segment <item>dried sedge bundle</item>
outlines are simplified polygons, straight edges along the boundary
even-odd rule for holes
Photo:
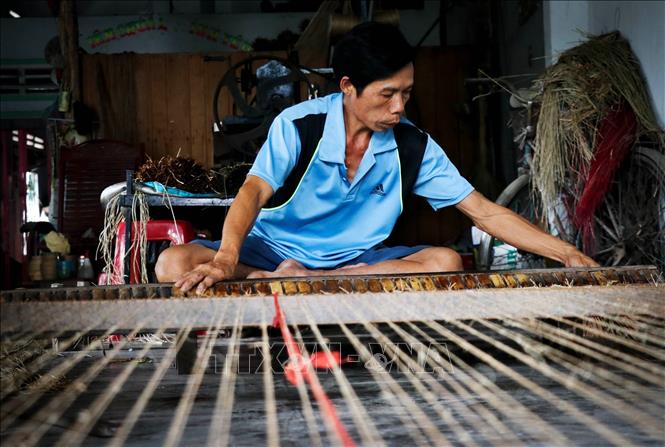
[[[117,229],[119,225],[123,220],[123,214],[120,205],[121,194],[118,194],[110,199],[105,210],[104,226],[100,233],[96,256],[102,258],[104,266],[102,271],[105,275],[106,279],[106,284],[99,284],[102,285],[118,284],[122,283],[122,272],[114,262],[115,238]]]
[[[140,191],[136,191],[133,198],[132,209],[132,220],[134,223],[134,229],[135,235],[132,240],[129,253],[133,253],[133,256],[138,256],[140,268],[140,283],[144,284],[149,283],[147,268],[147,251],[148,247],[147,234],[147,223],[149,219],[149,208],[144,194]]]
[[[101,285],[122,284],[123,280],[124,259],[118,266],[115,262],[116,235],[118,227],[124,219],[120,204],[121,195],[117,195],[109,200],[105,212],[104,225],[100,234],[96,255],[101,256],[104,266],[102,271],[105,275],[106,283]],[[149,283],[147,268],[145,261],[147,249],[147,222],[150,218],[148,205],[144,194],[140,191],[135,191],[131,210],[134,233],[131,244],[126,253],[130,254],[138,252],[137,256],[140,261],[140,267],[141,283]]]
[[[554,207],[563,194],[576,200],[582,186],[579,181],[587,173],[594,153],[599,125],[608,112],[624,102],[629,105],[636,117],[638,125],[636,138],[645,135],[661,143],[665,142],[663,131],[659,128],[646,91],[639,63],[627,42],[618,32],[588,38],[588,41],[563,53],[556,64],[549,68],[539,81],[542,85],[542,103],[537,128],[536,149],[532,167],[535,191],[542,199],[546,213]]]
[[[155,181],[161,183],[166,186],[173,187],[186,191],[194,193],[204,193],[215,192],[216,174],[207,169],[193,159],[177,156],[175,157],[168,155],[154,161],[150,158],[141,166],[135,174],[136,181],[144,182]]]
[[[215,189],[225,196],[231,196],[236,194],[244,182],[247,174],[252,165],[251,163],[242,162],[238,162],[223,166],[216,171],[210,170],[216,174],[216,180]]]
[[[178,156],[174,157],[169,155],[154,161],[149,158],[138,170],[135,175],[136,179],[141,182],[155,181],[167,186],[194,193],[214,193],[225,196],[235,195],[244,181],[251,164],[242,162],[232,163],[215,170],[208,170],[193,159]]]
[[[20,390],[27,391],[52,391],[60,388],[65,382],[64,376],[39,375],[30,364],[33,360],[47,353],[50,347],[50,340],[30,339],[15,342],[7,341],[0,342],[0,388],[5,396]]]

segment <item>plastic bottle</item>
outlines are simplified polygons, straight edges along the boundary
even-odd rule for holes
[[[87,280],[94,280],[94,273],[92,265],[87,252],[79,257],[78,270],[78,279]]]

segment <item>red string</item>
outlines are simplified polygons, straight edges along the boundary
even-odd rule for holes
[[[581,196],[577,204],[573,218],[574,225],[582,231],[584,251],[592,255],[595,250],[595,240],[593,230],[593,223],[595,212],[604,199],[621,164],[628,154],[636,138],[637,123],[635,115],[629,105],[622,102],[618,107],[610,111],[601,121],[593,157],[590,164],[587,176]]]
[[[313,380],[310,367],[328,368],[332,366],[328,359],[324,361],[317,354],[308,361],[304,358],[288,327],[283,313],[279,304],[278,295],[277,291],[273,295],[275,308],[275,315],[273,322],[273,327],[279,327],[289,355],[289,363],[285,368],[285,374],[290,383],[294,385],[298,385],[301,378],[305,380],[322,411],[324,417],[330,422],[343,445],[351,447],[356,445],[339,418],[335,407],[323,388],[317,380]],[[333,360],[339,364],[344,362],[341,356],[338,352],[333,352]],[[311,359],[316,359],[314,363]]]

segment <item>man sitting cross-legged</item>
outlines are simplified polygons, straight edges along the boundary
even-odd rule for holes
[[[413,51],[396,27],[367,22],[354,28],[335,47],[333,67],[341,92],[298,104],[283,111],[273,122],[267,138],[234,201],[224,224],[221,241],[196,241],[187,245],[170,247],[160,255],[156,268],[157,278],[163,282],[175,281],[175,285],[185,290],[196,288],[199,293],[222,279],[280,276],[285,277],[342,273],[348,275],[363,274],[435,272],[462,270],[460,255],[448,248],[424,246],[406,247],[386,247],[382,243],[389,236],[402,209],[404,195],[413,193],[425,197],[434,209],[455,205],[481,229],[521,249],[554,259],[568,266],[596,266],[595,262],[571,245],[546,233],[511,211],[484,198],[458,172],[440,146],[403,116],[414,82]]]

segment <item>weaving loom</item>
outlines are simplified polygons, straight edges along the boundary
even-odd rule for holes
[[[2,292],[0,303],[2,342],[25,347],[34,339],[59,340],[21,364],[27,380],[2,386],[2,445],[170,445],[329,445],[413,445],[568,445],[572,444],[661,445],[665,442],[665,285],[653,266],[520,271],[500,273],[433,274],[229,281],[218,284],[204,296],[186,296],[167,285],[143,285]],[[177,373],[188,360],[187,375]],[[3,347],[3,362],[10,355]]]

